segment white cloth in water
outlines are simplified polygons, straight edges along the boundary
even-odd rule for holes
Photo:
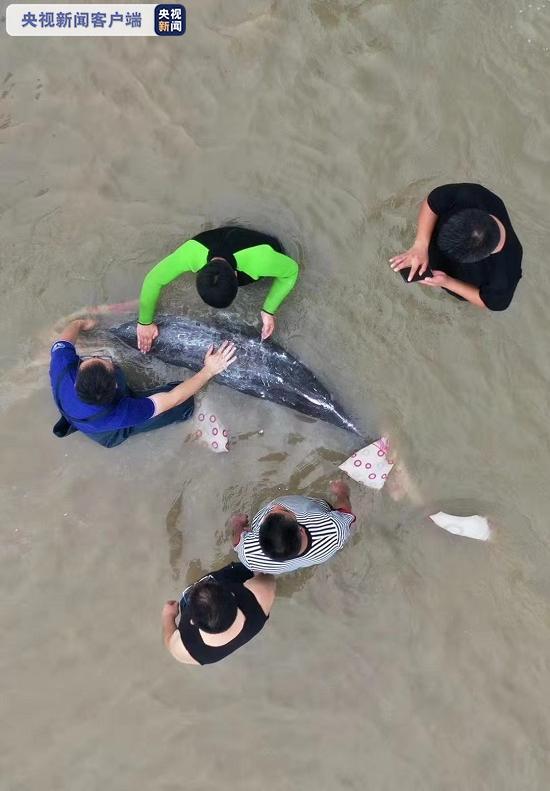
[[[220,420],[217,412],[213,407],[208,398],[203,398],[200,403],[196,408],[193,417],[193,423],[194,429],[190,438],[206,446],[215,453],[228,452],[227,444],[230,436],[229,431]]]
[[[486,541],[490,538],[491,532],[489,524],[486,518],[478,515],[474,515],[467,517],[461,517],[448,514],[443,512],[439,512],[430,516],[430,519],[436,524],[450,533],[479,540]]]
[[[388,440],[384,437],[355,453],[338,467],[350,476],[354,480],[367,486],[378,490],[383,487],[394,463],[388,456],[389,448]]]

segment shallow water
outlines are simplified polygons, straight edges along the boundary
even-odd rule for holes
[[[0,759],[1,787],[14,791],[35,789],[175,791],[179,789],[370,789],[374,791],[539,790],[550,784],[548,471],[549,458],[547,233],[550,194],[548,72],[550,65],[550,3],[406,2],[208,0],[188,3],[188,34],[180,40],[3,39],[0,54],[0,179],[2,513],[4,526],[0,567],[4,744]],[[277,234],[304,265],[299,286],[281,312],[277,339],[321,377],[372,437],[387,430],[398,444],[420,498],[400,500],[353,485],[351,498],[359,515],[357,538],[328,565],[283,580],[269,626],[253,644],[218,666],[200,671],[176,665],[161,646],[159,618],[163,600],[177,596],[187,580],[230,557],[225,522],[231,510],[252,511],[283,490],[322,494],[336,467],[354,448],[354,436],[212,385],[208,392],[236,438],[230,453],[216,456],[188,442],[180,429],[151,434],[108,452],[77,435],[60,442],[49,434],[56,415],[47,386],[47,339],[54,322],[82,306],[133,299],[149,266],[201,228],[236,220]],[[406,287],[386,262],[411,242],[418,203],[432,186],[452,180],[479,180],[502,195],[524,247],[524,278],[507,313],[488,315],[420,286]],[[497,527],[495,541],[487,545],[447,535],[425,518],[436,510],[487,514]],[[195,313],[201,308],[190,281],[167,293],[163,306]],[[127,355],[134,380],[168,380],[174,370]],[[242,317],[254,321],[264,287],[244,290],[236,307]]]

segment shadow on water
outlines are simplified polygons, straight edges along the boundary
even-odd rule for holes
[[[183,552],[183,531],[179,525],[181,520],[182,512],[183,496],[185,489],[188,485],[190,481],[185,481],[182,490],[172,503],[165,520],[168,537],[169,561],[173,580],[179,580],[181,572],[181,564]]]
[[[302,590],[314,575],[315,571],[315,567],[311,567],[289,574],[282,575],[277,578],[277,596],[284,598],[290,598],[296,593]],[[209,568],[203,565],[199,559],[194,559],[190,562],[187,570],[185,574],[185,586],[192,584],[207,574],[214,570],[221,568],[236,560],[235,555],[232,551],[226,557],[214,564]]]

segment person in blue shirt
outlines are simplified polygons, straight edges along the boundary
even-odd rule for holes
[[[79,357],[74,347],[80,332],[92,330],[97,325],[95,320],[81,319],[70,322],[51,348],[50,379],[54,399],[61,413],[65,429],[53,432],[61,437],[77,429],[105,447],[114,447],[125,441],[129,436],[163,427],[172,423],[187,420],[193,413],[194,395],[212,379],[235,361],[235,345],[226,341],[216,350],[212,347],[207,351],[202,370],[183,382],[169,384],[151,391],[135,394],[127,386],[123,371],[107,356]]]

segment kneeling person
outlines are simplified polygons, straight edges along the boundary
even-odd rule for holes
[[[156,307],[162,288],[184,273],[191,272],[195,273],[198,294],[205,303],[214,308],[227,308],[234,300],[240,287],[246,286],[262,278],[273,278],[273,282],[264,302],[261,314],[262,324],[261,339],[266,339],[272,335],[275,327],[275,313],[293,289],[298,278],[299,270],[298,263],[285,254],[283,247],[276,238],[250,229],[238,227],[224,227],[202,232],[186,242],[156,265],[145,277],[140,295],[139,322],[137,326],[138,348],[144,353],[148,353],[159,332],[154,320]]]
[[[68,427],[65,433],[78,430],[105,447],[114,447],[125,441],[130,435],[149,431],[186,420],[192,415],[194,406],[193,396],[215,376],[225,370],[235,359],[235,345],[225,341],[216,352],[210,348],[205,357],[203,369],[184,382],[171,384],[138,394],[133,394],[127,386],[123,372],[109,356],[78,357],[74,347],[80,332],[93,329],[97,322],[90,320],[77,320],[70,323],[52,346],[50,368],[50,377],[53,397]]]
[[[351,510],[348,485],[342,481],[333,481],[330,489],[337,499],[333,508],[327,501],[301,496],[285,496],[271,501],[253,517],[251,530],[246,515],[235,515],[233,523],[233,542],[240,561],[252,571],[279,574],[325,562],[344,546],[352,534],[351,524],[356,520]]]
[[[479,184],[462,183],[444,185],[433,190],[424,201],[420,209],[416,239],[413,246],[407,251],[389,260],[394,271],[409,269],[408,280],[425,275],[429,264],[431,275],[420,280],[423,285],[443,288],[458,299],[465,300],[476,306],[502,312],[509,306],[521,276],[522,247],[515,233],[504,203],[498,196]]]
[[[240,563],[233,563],[204,577],[184,591],[180,604],[172,600],[167,602],[162,613],[163,636],[164,644],[175,659],[185,664],[202,665],[218,662],[248,642],[260,632],[268,619],[274,601],[276,584],[274,578],[263,574],[255,576]],[[178,611],[180,618],[176,625]]]

